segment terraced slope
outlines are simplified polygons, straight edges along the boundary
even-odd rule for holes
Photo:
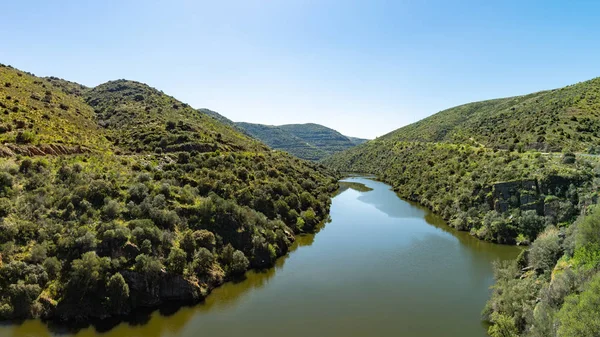
[[[250,135],[258,139],[259,139],[272,148],[282,150],[303,159],[316,161],[328,155],[328,153],[314,145],[309,143],[305,140],[300,138],[278,126],[273,126],[240,122],[235,125],[237,125]]]
[[[339,152],[354,146],[367,140],[357,138],[347,137],[334,130],[318,124],[292,124],[276,126],[246,123],[236,123],[240,128],[244,130],[249,134],[264,142],[271,147],[275,149],[279,149],[290,153],[300,158],[315,161],[322,159],[334,153]]]

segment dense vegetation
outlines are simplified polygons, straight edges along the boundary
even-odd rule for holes
[[[420,203],[441,215],[456,229],[469,231],[480,239],[502,243],[526,243],[533,240],[548,224],[555,225],[571,222],[582,208],[595,202],[599,175],[597,159],[592,157],[580,157],[566,163],[562,155],[544,155],[538,152],[522,153],[492,150],[474,146],[443,143],[395,142],[377,139],[325,160],[325,164],[342,171],[365,172],[375,174],[382,180],[391,184],[401,197]]]
[[[526,251],[515,261],[509,261],[495,266],[496,283],[493,289],[493,294],[484,311],[484,317],[493,323],[489,330],[491,337],[515,337],[520,336],[543,337],[592,337],[600,335],[600,208],[594,205],[572,225],[567,228],[548,227],[533,243],[530,249]]]
[[[2,140],[11,151],[5,151],[0,162],[0,319],[18,319],[32,317],[72,320],[126,314],[139,307],[153,307],[168,301],[199,301],[214,287],[228,279],[241,275],[249,268],[262,268],[272,265],[276,258],[286,253],[297,233],[310,231],[327,217],[331,194],[337,189],[336,178],[323,167],[276,151],[224,124],[144,84],[121,80],[107,83],[90,89],[56,78],[43,79],[3,65],[0,69],[0,98],[6,110],[2,122],[6,127]],[[39,150],[51,148],[57,144],[85,147],[86,151],[51,153]],[[31,140],[24,143],[19,133],[31,134]],[[29,97],[42,94],[40,100]]]
[[[554,90],[540,92],[527,95],[466,104],[443,111],[415,123],[392,132],[380,138],[391,141],[415,141],[463,143],[501,149],[534,149],[546,152],[557,151],[568,151],[596,153],[600,146],[600,77],[592,80]]]
[[[244,123],[240,122],[235,124],[247,133],[266,143],[270,147],[288,152],[300,158],[317,161],[324,158],[334,153],[340,152],[366,141],[366,140],[358,138],[345,136],[334,130],[318,124],[294,124],[274,126],[258,124]]]

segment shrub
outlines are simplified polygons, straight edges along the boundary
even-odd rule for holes
[[[35,134],[29,131],[19,131],[17,134],[15,141],[19,144],[29,144],[34,142],[35,138]]]
[[[186,265],[187,255],[183,249],[176,247],[172,247],[167,260],[167,268],[169,272],[174,274],[181,275],[183,274]]]
[[[558,336],[568,336],[591,337],[600,335],[600,321],[598,318],[600,314],[600,274],[596,274],[587,287],[581,294],[574,294],[566,298],[564,305],[556,316],[559,323]]]
[[[230,273],[233,275],[240,275],[242,274],[248,269],[249,265],[249,261],[246,257],[243,252],[237,250],[233,253],[232,257],[232,261],[230,267]]]
[[[553,227],[549,227],[534,241],[529,252],[529,263],[533,268],[539,272],[544,272],[551,271],[558,260],[562,250],[560,243],[559,231]]]
[[[207,248],[201,248],[195,253],[192,264],[192,269],[194,270],[195,274],[199,276],[203,276],[207,275],[215,260],[213,255]]]
[[[562,163],[565,164],[574,164],[576,160],[576,158],[575,154],[568,152],[569,153],[565,153],[562,158]]]

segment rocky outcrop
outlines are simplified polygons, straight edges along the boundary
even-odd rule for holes
[[[507,212],[511,209],[518,208],[524,211],[534,210],[540,215],[556,217],[560,207],[558,199],[554,199],[550,202],[545,202],[543,197],[547,195],[554,195],[560,197],[564,197],[566,192],[571,184],[577,185],[581,182],[576,178],[557,176],[549,176],[539,181],[534,179],[521,180],[506,182],[502,182],[491,185],[491,187],[483,187],[476,191],[478,193],[481,191],[491,191],[488,202],[493,209],[501,213]]]
[[[196,284],[192,283],[177,274],[172,276],[167,276],[161,280],[159,288],[159,296],[162,301],[189,302],[196,302],[203,298],[201,288]]]
[[[52,156],[65,155],[82,154],[92,152],[88,149],[79,145],[73,146],[68,146],[60,144],[51,144],[29,145],[22,145],[5,143],[7,144],[0,145],[0,157],[12,157],[18,155],[31,156],[39,156],[54,155]]]
[[[164,303],[172,301],[190,303],[195,303],[202,299],[203,295],[200,287],[196,284],[192,283],[179,275],[172,275],[162,271],[155,279],[149,279],[143,275],[133,271],[127,270],[121,272],[130,289],[130,300],[132,308],[147,307],[156,307]]]
[[[503,182],[494,184],[492,189],[494,199],[500,199],[509,200],[513,196],[519,196],[521,191],[529,191],[536,194],[538,193],[538,187],[537,180],[517,180],[519,181]]]

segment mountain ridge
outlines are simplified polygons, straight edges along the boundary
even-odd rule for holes
[[[330,155],[344,150],[366,141],[365,139],[345,136],[335,130],[319,124],[313,123],[276,125],[269,125],[239,122],[235,124],[246,131],[249,134],[261,140],[271,147],[288,152],[300,158],[309,160],[318,161]]]

